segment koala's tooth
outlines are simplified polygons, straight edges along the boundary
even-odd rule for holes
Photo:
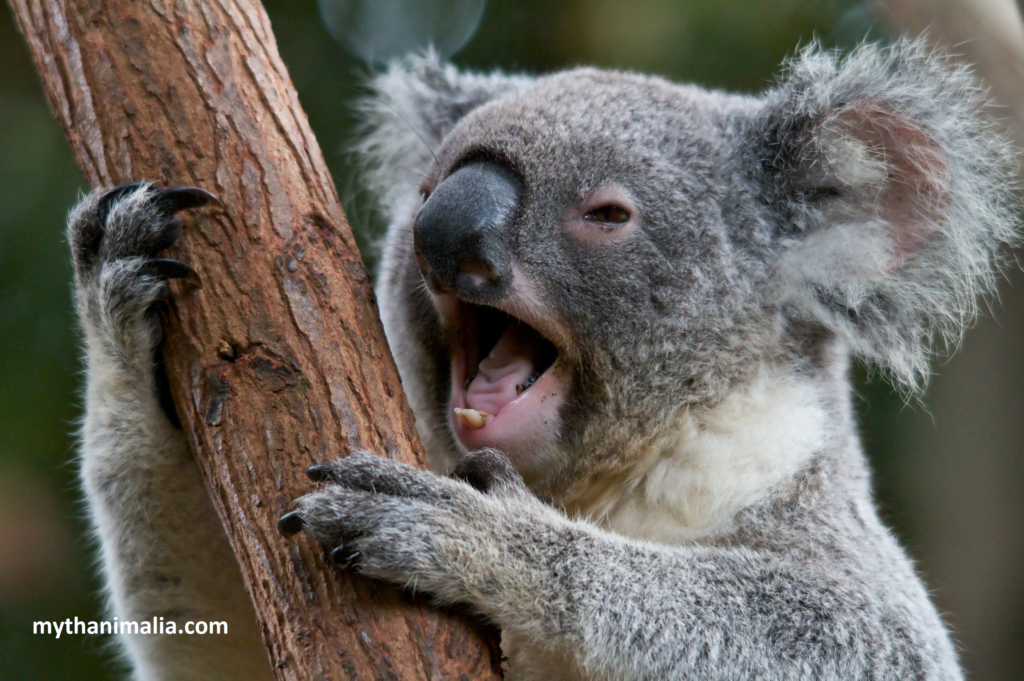
[[[491,415],[487,412],[483,412],[473,409],[465,409],[455,408],[455,413],[464,426],[471,429],[479,429],[485,426]]]

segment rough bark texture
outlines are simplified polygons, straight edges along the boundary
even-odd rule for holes
[[[176,404],[242,569],[278,679],[496,679],[494,636],[455,616],[430,610],[384,585],[350,577],[325,563],[322,550],[303,536],[294,545],[277,534],[275,523],[294,497],[309,488],[304,468],[361,447],[423,466],[422,451],[377,314],[371,287],[324,161],[281,59],[266,14],[259,2],[239,0],[9,0],[39,69],[51,106],[63,126],[85,176],[94,188],[142,178],[165,186],[196,185],[215,192],[228,208],[224,216],[183,216],[187,227],[172,255],[192,264],[204,282],[202,290],[176,284],[167,321],[166,358]]]

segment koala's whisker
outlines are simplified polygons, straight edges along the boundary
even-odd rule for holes
[[[415,135],[423,145],[438,166],[440,163],[434,151],[417,129],[413,126],[410,123],[398,110],[382,99],[378,99],[377,102],[392,111]]]
[[[402,165],[394,164],[396,165],[393,167],[403,170],[416,176],[421,180],[425,180],[430,179],[431,176],[425,171],[419,171]]]
[[[381,177],[390,181],[395,184],[403,186],[412,187],[416,188],[418,190],[421,184],[417,182],[412,182],[405,178],[405,179],[394,176],[381,175]]]

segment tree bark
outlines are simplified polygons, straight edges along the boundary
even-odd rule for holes
[[[165,186],[196,185],[215,192],[228,208],[223,215],[184,218],[187,227],[172,254],[195,267],[205,285],[201,289],[175,282],[166,322],[165,358],[178,411],[253,598],[269,656],[279,679],[498,679],[495,634],[454,615],[431,610],[389,586],[353,577],[327,564],[322,550],[306,537],[288,543],[276,532],[276,521],[295,497],[309,489],[304,468],[362,447],[423,467],[423,454],[377,314],[373,292],[323,158],[277,50],[266,13],[256,0],[9,0],[41,76],[50,103],[91,186],[102,187],[145,178]]]

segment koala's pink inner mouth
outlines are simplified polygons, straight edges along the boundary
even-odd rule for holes
[[[506,406],[522,398],[554,363],[558,356],[558,349],[531,326],[511,315],[496,309],[461,302],[460,306],[461,352],[458,352],[452,378],[459,383],[453,386],[454,407],[475,410],[491,417],[499,415]]]

